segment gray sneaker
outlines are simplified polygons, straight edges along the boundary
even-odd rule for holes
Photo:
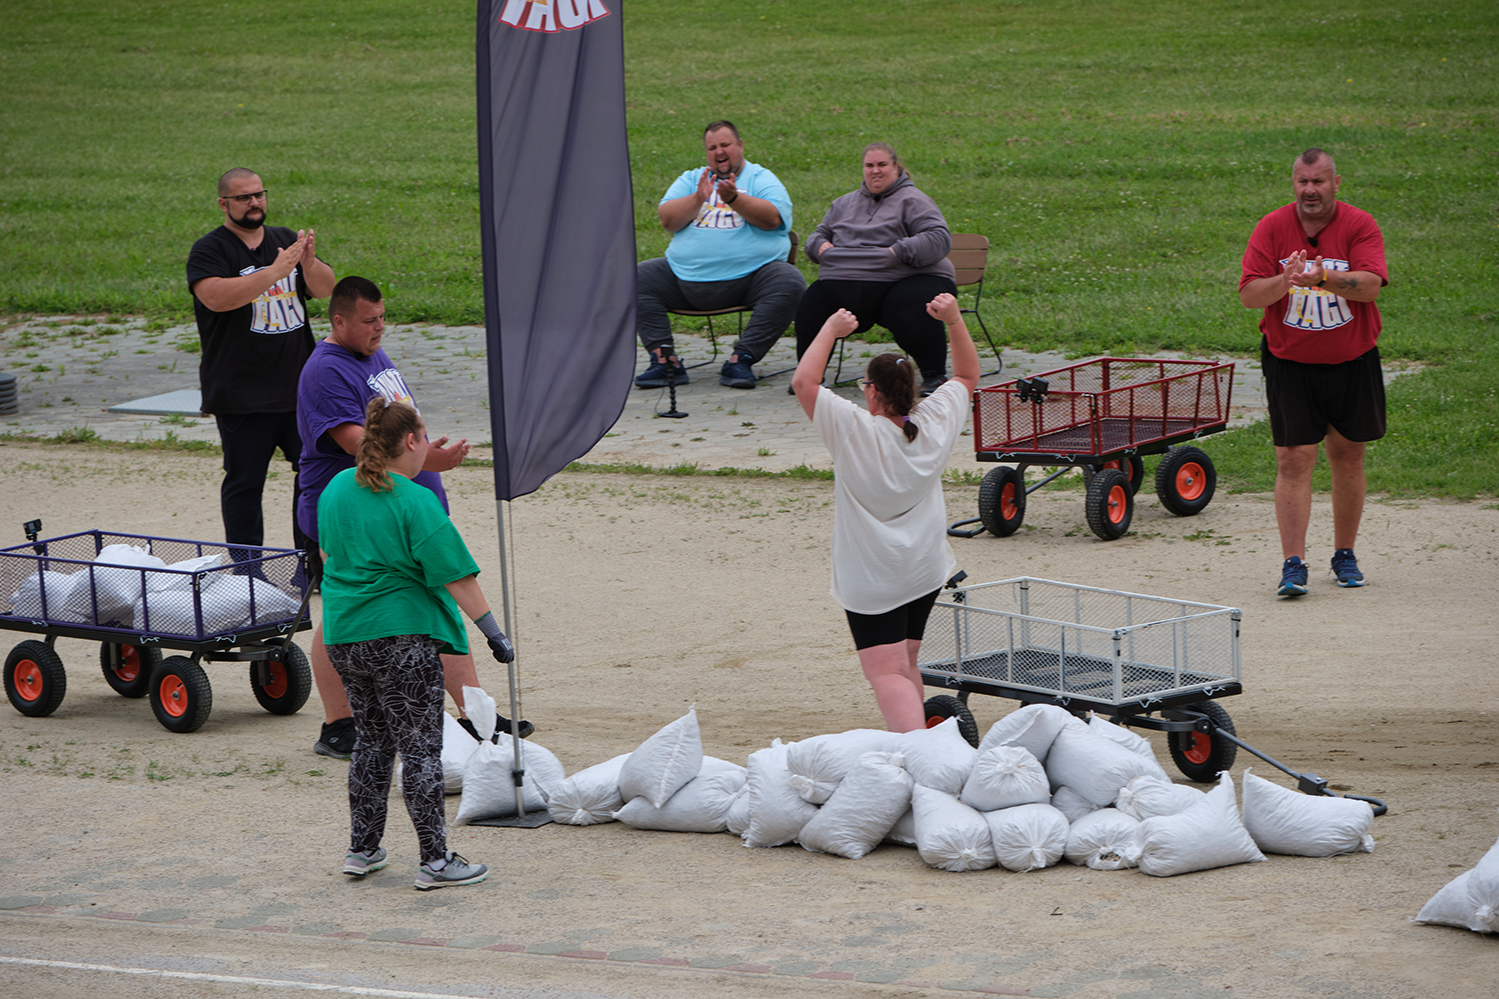
[[[387,851],[382,847],[377,847],[368,854],[352,851],[347,854],[344,864],[343,873],[356,877],[363,877],[368,874],[383,869],[388,863]]]
[[[445,855],[445,866],[435,871],[425,862],[420,865],[415,883],[416,889],[425,891],[448,886],[466,885],[481,882],[487,877],[488,867],[481,864],[471,864],[450,849]]]

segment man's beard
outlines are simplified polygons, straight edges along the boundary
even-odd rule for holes
[[[236,226],[245,229],[252,230],[260,228],[265,224],[266,216],[263,210],[258,217],[251,217],[254,209],[246,211],[244,216],[238,219],[234,220]]]

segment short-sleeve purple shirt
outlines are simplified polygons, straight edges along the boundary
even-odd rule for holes
[[[325,487],[339,471],[355,466],[355,460],[327,434],[342,423],[363,424],[368,401],[377,395],[416,406],[413,396],[399,371],[381,348],[369,357],[355,353],[325,338],[317,344],[301,372],[297,396],[297,427],[302,442],[296,515],[299,526],[308,537],[317,540],[317,504]],[[433,491],[446,512],[449,506],[439,473],[424,471],[411,480]]]

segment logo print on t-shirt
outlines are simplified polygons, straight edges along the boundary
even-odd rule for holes
[[[300,269],[294,269],[292,274],[282,279],[251,302],[252,314],[250,325],[251,332],[265,334],[281,334],[302,328],[307,325],[307,317],[304,304],[296,294],[296,280]],[[263,268],[252,266],[241,270],[240,275],[253,273]]]
[[[390,402],[403,402],[417,409],[413,396],[398,369],[392,367],[384,369],[369,377],[367,384],[370,389],[385,398]]]
[[[695,228],[724,230],[740,228],[744,223],[743,218],[722,202],[715,185],[713,193],[700,210],[694,222]]]
[[[1328,290],[1311,287],[1296,287],[1292,286],[1283,323],[1293,328],[1304,330],[1321,330],[1334,329],[1353,321],[1353,316],[1345,299]],[[1323,268],[1327,271],[1346,271],[1350,269],[1348,261],[1323,259]],[[1315,263],[1309,260],[1305,266],[1306,273],[1315,270]],[[1283,269],[1289,259],[1282,259],[1279,264]]]

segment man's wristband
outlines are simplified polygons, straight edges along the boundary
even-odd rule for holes
[[[736,189],[733,197],[725,200],[725,204],[732,206],[737,200],[739,194]]]
[[[1317,283],[1316,287],[1320,289],[1324,288],[1330,276],[1330,272],[1324,270],[1324,277]]]

